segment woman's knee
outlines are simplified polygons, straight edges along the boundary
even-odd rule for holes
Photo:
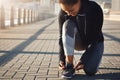
[[[84,67],[84,70],[87,75],[91,76],[96,74],[98,70],[98,68],[94,67]]]

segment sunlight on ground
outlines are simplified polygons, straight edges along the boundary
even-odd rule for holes
[[[104,15],[104,19],[106,20],[119,21],[120,21],[120,15]]]

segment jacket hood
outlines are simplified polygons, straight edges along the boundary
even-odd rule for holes
[[[83,2],[88,2],[90,0],[80,0]]]
[[[79,14],[82,14],[83,13],[85,9],[87,4],[88,4],[89,0],[81,0],[82,5],[81,6],[81,11],[80,9]]]

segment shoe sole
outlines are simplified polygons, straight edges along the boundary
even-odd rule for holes
[[[69,77],[62,75],[61,77],[66,79],[70,79],[76,75],[74,74],[70,77]]]

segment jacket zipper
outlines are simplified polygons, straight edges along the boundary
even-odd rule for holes
[[[78,14],[77,18],[77,22],[79,22],[79,20],[78,16],[84,17],[85,18],[84,25],[85,23],[84,29],[85,37],[86,35],[86,14]]]

